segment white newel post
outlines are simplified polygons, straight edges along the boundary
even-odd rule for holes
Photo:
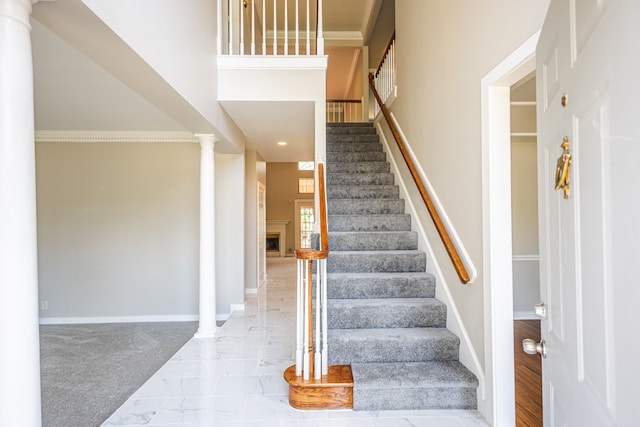
[[[200,192],[200,241],[199,292],[199,327],[195,337],[200,338],[213,337],[216,331],[216,294],[215,271],[215,189],[214,148],[217,140],[215,136],[210,134],[197,134],[201,147]]]
[[[33,72],[29,21],[32,1],[28,0],[0,0],[0,426],[41,426],[39,325],[38,300],[35,160],[33,85]]]

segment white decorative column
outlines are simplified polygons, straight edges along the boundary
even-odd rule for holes
[[[216,295],[215,272],[215,187],[214,149],[217,138],[211,134],[198,134],[201,147],[200,185],[200,244],[199,287],[199,327],[195,337],[200,338],[213,337],[216,331]]]
[[[39,325],[38,300],[36,209],[33,77],[30,31],[31,0],[0,0],[0,426],[41,426]]]

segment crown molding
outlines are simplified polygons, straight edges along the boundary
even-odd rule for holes
[[[64,142],[87,143],[128,143],[143,142],[166,143],[178,143],[186,142],[198,144],[199,140],[195,135],[188,132],[128,131],[53,131],[44,130],[35,132],[35,142]]]
[[[363,34],[359,31],[325,31],[323,34],[325,41],[332,40],[330,41],[343,40],[356,41],[363,42]]]

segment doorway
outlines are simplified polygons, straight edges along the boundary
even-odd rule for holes
[[[483,278],[485,298],[485,323],[487,327],[485,337],[485,355],[490,362],[487,366],[486,374],[491,387],[489,391],[492,404],[485,412],[491,425],[512,425],[515,419],[514,342],[513,258],[512,233],[505,233],[505,228],[511,230],[512,219],[511,186],[511,128],[510,117],[511,87],[534,72],[536,67],[535,51],[540,32],[531,37],[483,78],[481,83],[482,97],[483,214],[484,266]]]
[[[510,86],[511,176],[512,260],[513,288],[515,406],[516,426],[542,427],[542,400],[541,359],[539,355],[529,355],[523,351],[522,342],[525,338],[540,342],[540,319],[535,316],[534,305],[540,302],[538,230],[537,128],[536,113],[536,77],[534,72]]]

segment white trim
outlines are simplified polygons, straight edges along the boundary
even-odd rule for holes
[[[484,77],[481,82],[482,135],[483,241],[483,263],[485,346],[485,355],[488,391],[490,395],[482,412],[491,425],[514,425],[515,407],[513,344],[513,309],[512,250],[511,233],[504,233],[505,229],[511,230],[510,147],[510,86],[535,70],[535,50],[539,34],[539,30]]]
[[[426,232],[419,218],[416,208],[411,197],[405,197],[406,206],[414,219],[413,223],[417,226],[419,235],[425,248],[429,262],[429,270],[435,277],[437,289],[445,294],[437,296],[447,307],[448,313],[452,315],[447,317],[447,328],[460,338],[459,360],[477,376],[479,383],[480,398],[484,399],[486,391],[484,369],[474,348],[469,335],[465,327],[456,304],[452,296],[445,278],[435,256],[433,249],[428,240]],[[408,194],[406,183],[399,171],[398,164],[392,153],[390,145],[381,126],[380,113],[376,121],[379,133],[401,191],[404,195]],[[400,127],[395,123],[400,133]]]
[[[121,316],[99,317],[43,317],[39,319],[39,325],[45,325],[72,324],[91,324],[114,323],[136,323],[159,322],[185,322],[198,321],[199,316],[196,313],[191,315],[160,315],[138,316]]]
[[[141,142],[149,142],[170,143],[181,142],[198,143],[200,139],[188,132],[159,132],[137,131],[72,131],[68,130],[62,131],[45,130],[35,131],[35,142],[66,142],[89,143],[116,142],[120,143]]]
[[[364,41],[363,34],[359,31],[323,31],[325,41],[357,41],[363,43]]]
[[[278,56],[270,55],[241,56],[237,55],[217,55],[217,66],[218,70],[256,69],[263,70],[286,70],[290,69],[301,70],[316,70],[314,69],[326,70],[328,58],[327,56],[300,55],[298,56],[288,55],[286,56],[282,55]]]
[[[517,262],[539,262],[541,256],[537,255],[513,255],[512,257],[512,261]]]
[[[418,173],[428,192],[434,206],[451,238],[452,242],[459,253],[462,261],[470,277],[468,284],[473,284],[477,278],[477,270],[462,241],[456,231],[453,225],[428,178],[415,156],[406,137],[398,123],[393,113],[389,113],[393,122],[402,140],[406,142],[405,147],[414,163],[415,168]]]
[[[536,316],[534,312],[532,311],[514,311],[513,315],[513,319],[516,320],[540,320],[540,318]]]

